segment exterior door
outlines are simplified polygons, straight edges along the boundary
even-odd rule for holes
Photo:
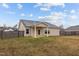
[[[40,35],[40,30],[38,30],[38,35]]]

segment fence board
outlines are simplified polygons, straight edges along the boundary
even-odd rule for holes
[[[5,31],[0,31],[0,37],[1,39],[6,38],[10,38],[19,37],[23,37],[24,36],[24,32],[22,31],[11,31],[3,32]]]
[[[64,35],[69,36],[76,35],[74,36],[79,35],[79,31],[60,31],[60,35]]]

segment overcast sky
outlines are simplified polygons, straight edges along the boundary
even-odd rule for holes
[[[7,25],[12,26],[16,24],[20,19],[30,20],[39,21],[46,21],[59,26],[63,24],[65,28],[66,27],[74,25],[79,25],[79,4],[77,3],[70,3],[72,4],[68,3],[69,4],[65,3],[56,3],[58,4],[54,3],[50,4],[52,3],[22,3],[24,4],[18,3],[14,3],[4,4],[6,3],[2,4],[1,2],[0,7],[0,25],[6,24]]]

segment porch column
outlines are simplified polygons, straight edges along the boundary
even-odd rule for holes
[[[48,36],[48,25],[47,27],[47,38]]]
[[[36,24],[34,27],[34,36],[36,39]]]

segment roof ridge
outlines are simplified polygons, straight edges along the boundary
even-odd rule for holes
[[[37,20],[39,21],[35,20],[26,20],[22,19],[19,21],[31,21],[36,22],[40,22],[44,23],[44,22]],[[48,23],[48,22],[47,21],[47,23]]]
[[[35,21],[31,20],[26,20],[22,19],[19,21],[22,21],[26,27],[26,25],[29,26],[30,26],[41,23],[48,25],[48,27],[53,28],[51,27],[55,28],[59,28],[59,27],[55,25],[48,22],[37,21],[33,20]]]

